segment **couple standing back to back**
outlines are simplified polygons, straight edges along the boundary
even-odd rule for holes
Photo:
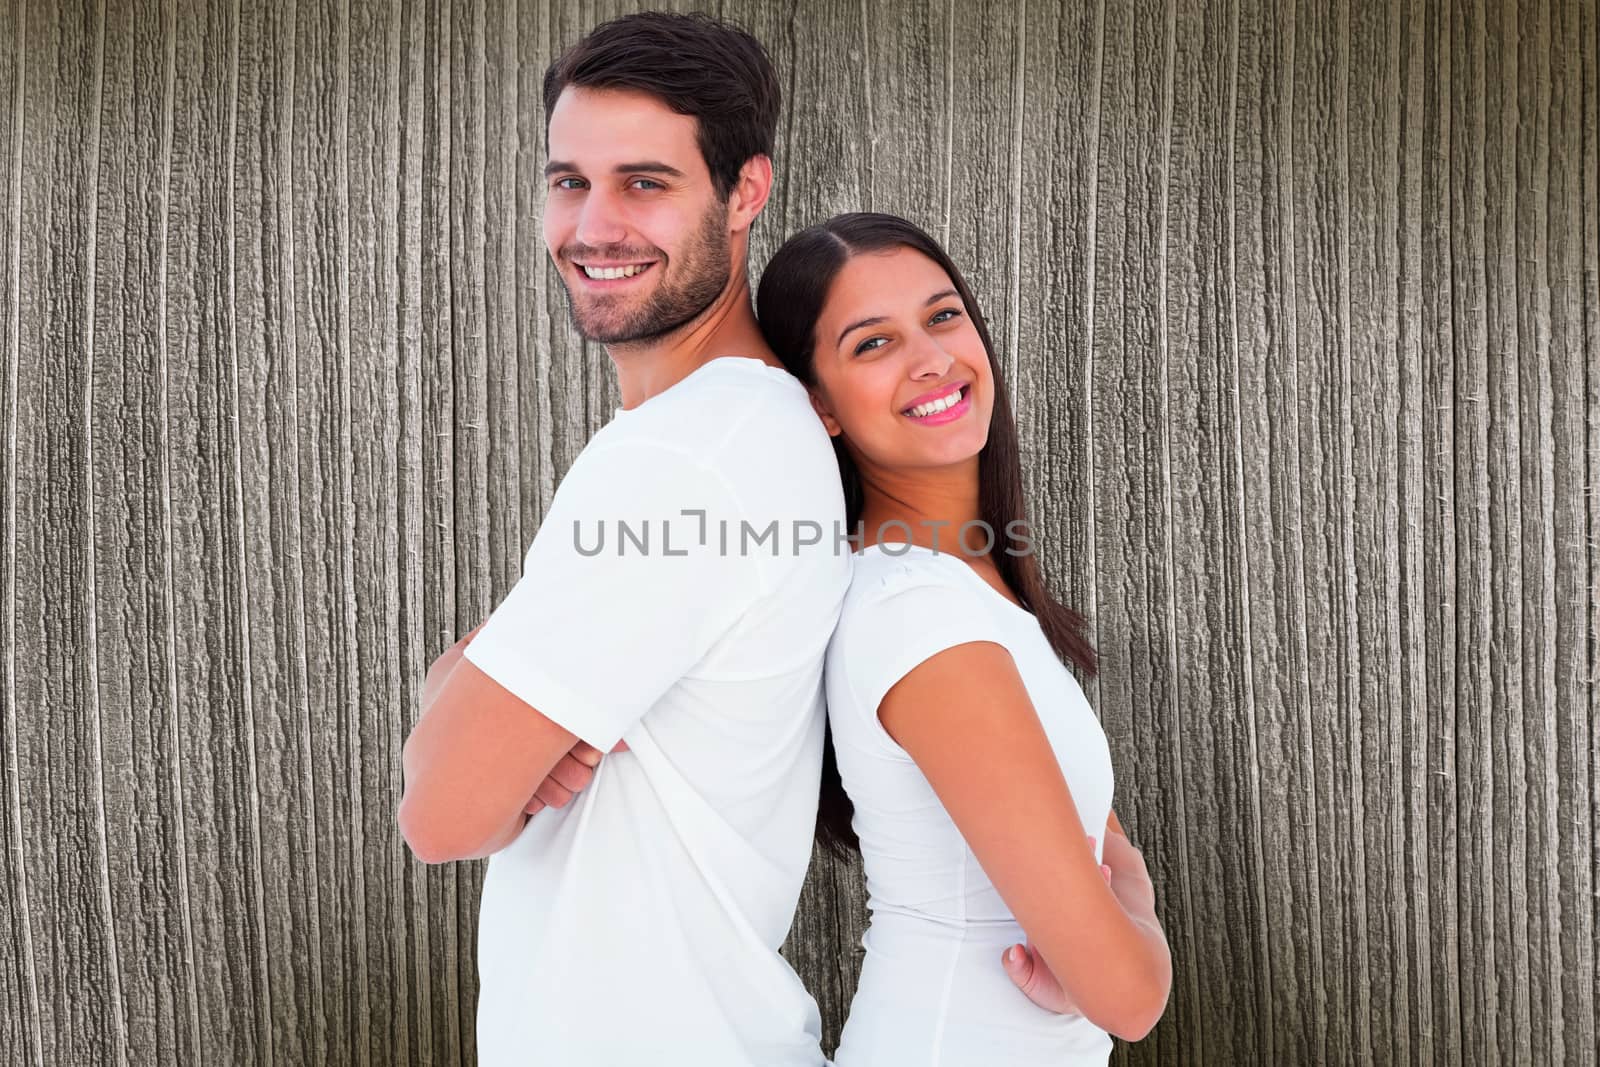
[[[1066,664],[1094,667],[1082,620],[1047,593],[1027,532],[1015,427],[983,318],[957,268],[929,236],[893,215],[844,214],[793,236],[765,268],[754,309],[747,277],[748,234],[770,195],[779,83],[759,41],[706,16],[642,14],[603,24],[562,54],[546,73],[545,237],[581,335],[606,346],[624,402],[573,463],[527,553],[522,576],[495,612],[432,665],[405,753],[400,826],[415,855],[430,863],[490,856],[479,916],[478,1057],[483,1064],[821,1065],[818,1008],[781,955],[814,843],[863,853],[872,914],[863,971],[835,1063],[855,1065],[1105,1064],[1114,1034],[1136,1041],[1160,1018],[1172,976],[1146,867],[1111,813],[1112,773],[1106,740]]]

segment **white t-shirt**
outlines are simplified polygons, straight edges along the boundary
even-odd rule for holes
[[[843,535],[843,500],[834,453],[799,381],[754,359],[722,356],[632,410],[619,410],[573,462],[526,556],[522,577],[465,651],[465,658],[537,710],[603,751],[625,738],[631,750],[605,756],[592,783],[564,809],[544,809],[488,866],[480,909],[478,1056],[485,1065],[815,1065],[823,1063],[817,1006],[777,950],[788,933],[809,859],[817,802],[823,717],[821,667],[854,560],[835,538]]]
[[[863,971],[835,1059],[836,1067],[983,1067],[1106,1064],[1111,1047],[1110,1036],[1083,1017],[1051,1014],[1025,998],[1002,969],[1001,952],[1026,937],[919,768],[882,726],[877,713],[884,694],[913,668],[942,650],[973,641],[995,642],[1010,651],[1063,772],[1087,833],[1096,837],[1096,855],[1111,806],[1114,780],[1106,737],[1073,676],[1053,651],[1035,616],[1008,600],[957,556],[913,545],[879,544],[863,549],[827,659],[828,713],[842,781],[855,806],[854,827],[860,838],[871,910]]]

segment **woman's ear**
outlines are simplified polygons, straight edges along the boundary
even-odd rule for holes
[[[830,436],[839,436],[843,430],[840,425],[830,412],[824,402],[815,391],[807,391],[814,410],[818,415]]]

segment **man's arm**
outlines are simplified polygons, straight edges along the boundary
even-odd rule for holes
[[[403,760],[406,786],[399,813],[403,833],[417,856],[430,863],[482,856],[501,848],[521,831],[529,807],[562,805],[591,778],[597,755],[584,748],[567,760],[580,736],[593,748],[610,749],[735,624],[764,589],[755,559],[725,555],[699,540],[703,515],[742,516],[740,504],[720,473],[693,455],[653,440],[623,440],[585,449],[568,473],[524,560],[523,574],[443,679],[406,743]],[[617,515],[642,515],[661,526],[661,543],[681,546],[670,560],[645,552],[599,557],[580,551],[575,536],[581,522]]]
[[[421,706],[425,709],[430,705],[442,687],[445,680],[456,665],[460,661],[467,646],[484,625],[480,623],[439,656],[430,666],[425,678],[420,700]]]
[[[560,761],[535,792],[525,809],[530,817],[546,807],[562,808],[592,782],[603,753],[580,740]],[[462,658],[467,646],[485,624],[480,623],[434,661],[425,679],[421,701],[423,708],[429,706],[451,671]],[[619,741],[610,751],[614,753],[628,750],[627,742]],[[492,854],[497,848],[485,854]]]
[[[398,818],[402,833],[416,857],[429,864],[491,855],[514,840],[526,821],[525,810],[536,791],[577,742],[576,736],[503,688],[460,653],[434,690],[403,749],[404,788]]]

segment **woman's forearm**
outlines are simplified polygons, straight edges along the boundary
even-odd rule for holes
[[[1032,931],[1034,947],[1061,984],[1061,988],[1080,1013],[1101,1028],[1124,1040],[1137,1041],[1148,1033],[1163,1015],[1171,986],[1171,957],[1163,932],[1154,918],[1137,917],[1113,906],[1109,923],[1064,944],[1048,930]],[[1083,966],[1066,965],[1086,958],[1095,959],[1092,976],[1085,975]],[[1063,966],[1052,964],[1052,954],[1061,954]]]

